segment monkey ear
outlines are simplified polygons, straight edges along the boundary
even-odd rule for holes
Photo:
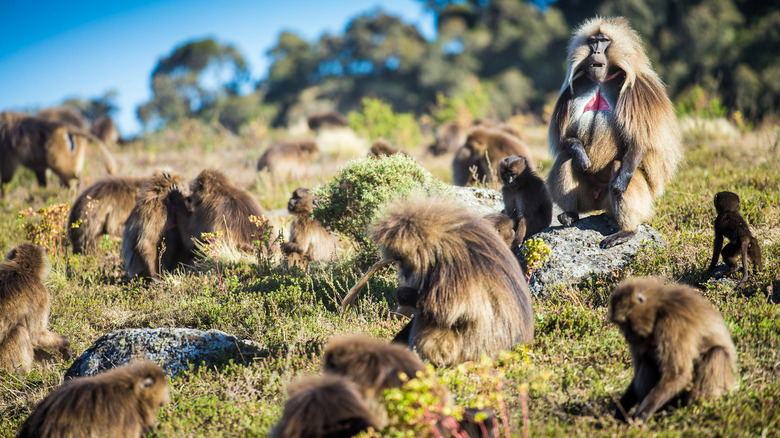
[[[147,376],[140,384],[140,389],[143,390],[153,387],[155,383],[155,379],[151,376]]]
[[[636,300],[641,304],[643,304],[646,302],[646,298],[644,294],[637,292],[636,291],[635,296]]]

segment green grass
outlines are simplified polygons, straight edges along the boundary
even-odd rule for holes
[[[530,347],[521,346],[499,363],[503,378],[497,379],[490,366],[465,371],[459,368],[436,370],[449,385],[458,404],[469,405],[495,400],[500,386],[513,435],[522,436],[521,390],[529,394],[528,428],[531,436],[778,436],[780,429],[780,309],[780,256],[780,158],[767,155],[759,134],[745,136],[738,144],[701,143],[688,146],[686,163],[657,206],[657,214],[651,223],[667,241],[665,246],[644,251],[627,267],[612,274],[587,278],[575,287],[559,287],[546,302],[534,301],[536,338]],[[159,411],[159,424],[152,436],[265,436],[280,415],[285,398],[284,385],[297,376],[319,372],[321,351],[331,336],[360,332],[388,341],[404,322],[390,318],[396,281],[394,270],[383,270],[370,281],[355,312],[340,314],[337,305],[361,274],[348,262],[312,268],[309,272],[257,265],[219,265],[226,292],[222,291],[215,271],[171,275],[155,285],[124,281],[118,243],[105,240],[98,256],[70,256],[53,260],[48,286],[52,296],[51,329],[69,336],[78,355],[100,336],[114,329],[137,327],[189,327],[203,330],[217,329],[261,343],[271,354],[250,364],[234,364],[218,369],[198,368],[172,381],[172,403]],[[654,274],[697,287],[724,315],[739,353],[740,388],[724,398],[655,416],[646,424],[633,427],[617,423],[611,419],[613,401],[621,396],[632,375],[628,350],[617,329],[606,321],[606,304],[611,290],[623,277]],[[751,277],[744,292],[733,291],[733,283],[703,282],[711,251],[714,192],[731,189],[742,197],[742,211],[763,246],[765,271]],[[13,436],[37,402],[60,383],[69,363],[36,365],[23,379],[0,370],[0,436]],[[0,201],[0,248],[4,251],[25,239],[16,216],[19,210],[72,201],[74,194],[56,187],[38,188],[30,172],[22,172],[12,181],[8,195]],[[270,209],[282,207],[297,182],[278,183],[254,175],[250,165],[215,160],[217,166],[241,169],[238,178]],[[129,168],[149,170],[138,161],[143,145],[134,145],[117,155]],[[164,152],[155,136],[155,148],[166,154],[187,154],[185,142],[176,143],[176,150]],[[319,175],[301,184],[315,185],[326,178]],[[180,169],[189,178],[200,168]],[[433,175],[446,174],[446,168],[432,168]],[[217,149],[215,157],[234,156]],[[193,147],[208,154],[206,144]],[[180,135],[190,142],[190,132]]]

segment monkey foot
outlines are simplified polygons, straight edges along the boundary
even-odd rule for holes
[[[627,231],[623,230],[608,236],[600,242],[600,248],[605,249],[613,247],[624,243],[631,239],[636,233],[636,231]]]
[[[579,215],[575,212],[564,212],[557,216],[558,221],[565,227],[571,226],[574,223],[579,220]]]

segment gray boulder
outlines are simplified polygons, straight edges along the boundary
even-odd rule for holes
[[[624,267],[644,245],[664,245],[665,243],[659,233],[649,225],[640,225],[636,235],[626,243],[607,249],[600,249],[599,244],[605,237],[618,231],[619,227],[606,213],[582,218],[570,227],[563,227],[554,219],[554,225],[536,234],[532,238],[541,238],[551,249],[548,261],[541,267],[534,270],[529,286],[531,293],[538,297],[544,296],[546,289],[555,284],[576,284],[582,278],[592,274],[605,274]]]
[[[450,189],[459,203],[460,203],[478,215],[483,216],[492,213],[503,211],[504,207],[502,194],[496,190],[481,188],[452,186]]]
[[[529,286],[532,293],[541,298],[549,287],[556,284],[576,284],[582,278],[592,274],[604,274],[623,267],[634,257],[641,247],[647,244],[663,245],[664,241],[658,232],[647,225],[641,225],[635,237],[627,242],[609,249],[600,249],[599,244],[605,237],[619,230],[617,224],[605,214],[601,214],[593,216],[581,215],[581,219],[571,227],[563,228],[555,218],[563,211],[555,204],[553,210],[553,225],[531,237],[543,239],[551,249],[549,260],[541,267],[534,270]],[[468,187],[451,187],[452,191],[459,202],[477,214],[482,215],[503,211],[503,195],[496,190]],[[525,268],[525,264],[518,251],[517,257]]]
[[[65,374],[65,378],[91,376],[127,363],[132,359],[144,358],[159,364],[171,378],[187,368],[189,363],[197,365],[225,365],[231,358],[236,362],[246,362],[258,357],[266,357],[267,353],[256,342],[238,339],[226,333],[216,330],[203,331],[183,328],[160,328],[156,329],[128,329],[116,330],[100,338],[76,360]]]

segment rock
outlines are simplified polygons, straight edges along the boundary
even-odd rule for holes
[[[206,366],[213,365],[225,365],[230,358],[237,362],[247,362],[256,357],[264,357],[268,355],[255,341],[239,340],[229,334],[216,330],[203,331],[183,328],[160,328],[156,329],[130,329],[116,330],[100,338],[74,362],[65,374],[65,378],[90,376],[126,363],[133,359],[144,358],[159,364],[167,374],[172,377],[184,370],[188,370],[188,362],[199,366],[204,361]]]
[[[479,215],[486,215],[490,213],[500,212],[504,210],[503,198],[501,193],[495,190],[482,188],[451,186],[450,188],[458,201],[465,206]]]
[[[605,274],[624,267],[644,245],[650,244],[659,245],[665,244],[659,233],[648,225],[640,225],[636,235],[626,243],[607,249],[601,249],[598,244],[607,236],[619,230],[617,224],[605,214],[582,218],[569,228],[557,224],[557,220],[553,219],[554,225],[531,237],[540,238],[552,249],[548,260],[542,267],[534,270],[529,286],[535,297],[542,297],[548,287],[557,284],[575,284],[582,278],[591,274]]]

